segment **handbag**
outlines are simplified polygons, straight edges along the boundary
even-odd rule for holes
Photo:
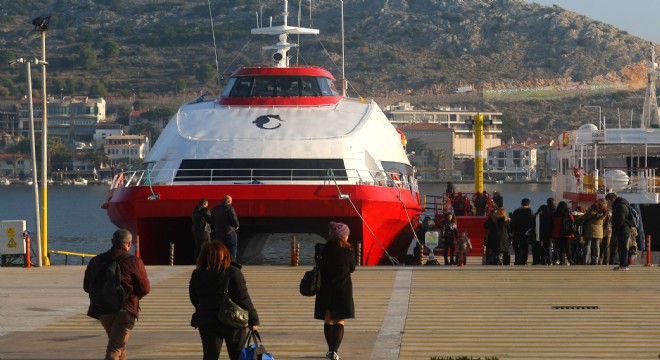
[[[240,354],[239,360],[273,360],[275,359],[272,353],[267,352],[266,348],[263,345],[259,333],[255,330],[250,329],[247,334],[246,343],[242,350]]]
[[[225,277],[225,285],[218,314],[218,319],[221,324],[233,328],[246,328],[248,325],[248,320],[249,316],[248,311],[244,309],[234,302],[229,296],[228,291],[229,277],[227,273]]]
[[[321,286],[321,278],[320,269],[317,265],[312,270],[305,272],[303,277],[301,280],[299,288],[301,295],[306,296],[313,296],[317,294]]]

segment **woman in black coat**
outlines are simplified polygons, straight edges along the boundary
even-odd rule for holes
[[[497,264],[506,265],[510,265],[510,256],[509,252],[510,244],[510,238],[509,233],[510,231],[509,220],[506,216],[506,210],[503,208],[498,208],[487,220],[484,224],[484,226],[487,230],[488,248],[492,253],[491,260]]]
[[[231,262],[231,256],[225,245],[218,241],[212,241],[203,244],[197,262],[196,268],[192,274],[189,286],[189,294],[191,302],[195,306],[195,311],[192,316],[191,326],[198,328],[202,342],[204,360],[218,360],[223,340],[226,342],[228,355],[231,360],[239,360],[240,353],[245,342],[247,329],[238,329],[219,324],[218,314],[225,287],[225,281],[229,281],[228,290],[229,297],[237,304],[248,311],[249,315],[248,326],[256,331],[259,324],[258,315],[251,301],[246,285],[245,279],[240,270],[240,265]]]
[[[321,287],[316,297],[314,313],[314,319],[324,320],[324,333],[328,346],[327,359],[340,360],[337,352],[343,338],[344,330],[344,319],[355,317],[352,289],[351,273],[355,270],[356,260],[352,245],[348,242],[349,230],[348,226],[342,223],[329,222],[329,240],[321,250],[321,256],[317,256],[321,272]]]

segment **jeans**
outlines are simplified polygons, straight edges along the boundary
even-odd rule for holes
[[[619,260],[619,267],[629,267],[628,259],[629,261],[628,246],[628,239],[630,236],[630,231],[626,229],[622,229],[616,233],[617,237],[618,250]]]
[[[202,244],[211,240],[210,235],[211,234],[205,231],[195,231],[193,232],[194,244],[194,260],[196,261],[198,257]]]
[[[456,263],[455,261],[454,254],[454,241],[445,241],[444,244],[443,254],[444,256],[444,261],[445,265],[452,265]],[[448,257],[449,254],[449,259]]]
[[[583,263],[589,265],[596,265],[600,263],[600,245],[601,239],[593,238],[586,238],[583,247]]]
[[[124,310],[122,310],[115,314],[101,315],[99,318],[105,330],[108,337],[108,342],[106,350],[105,360],[126,360],[127,358],[126,346],[127,342],[135,323],[135,317],[130,313]]]
[[[231,256],[231,261],[236,261],[237,257],[237,235],[235,230],[233,230],[225,234],[222,234],[219,239],[228,249]]]
[[[543,236],[539,239],[541,239],[541,251],[543,259],[543,264],[546,265],[551,265],[553,261],[553,252],[552,239],[548,236]]]
[[[513,247],[515,256],[514,265],[526,265],[528,259],[529,247],[527,237],[524,235],[518,234],[514,236]]]

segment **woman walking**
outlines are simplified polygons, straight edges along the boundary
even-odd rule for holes
[[[252,303],[246,286],[246,282],[238,264],[231,262],[231,256],[226,246],[218,241],[211,241],[203,244],[197,262],[196,267],[191,276],[189,287],[189,294],[191,302],[195,306],[195,311],[192,316],[191,325],[199,330],[203,348],[203,360],[218,360],[223,340],[226,342],[228,355],[231,360],[238,360],[246,338],[247,328],[232,328],[219,323],[218,314],[226,283],[228,282],[228,293],[230,298],[241,307],[248,310],[249,315],[248,326],[256,331],[259,323],[258,315]]]
[[[314,312],[314,319],[324,320],[324,334],[328,347],[327,358],[333,360],[339,360],[338,349],[343,339],[345,319],[354,318],[354,303],[352,293],[352,285],[351,274],[356,268],[356,259],[353,247],[348,241],[350,231],[347,225],[341,223],[329,222],[329,238],[325,246],[317,246],[317,257],[321,272],[321,288],[316,296]]]

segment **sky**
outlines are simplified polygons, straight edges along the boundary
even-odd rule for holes
[[[527,2],[536,3],[547,6],[557,5],[563,9],[572,11],[602,22],[610,24],[627,32],[660,45],[660,0],[526,0]]]

